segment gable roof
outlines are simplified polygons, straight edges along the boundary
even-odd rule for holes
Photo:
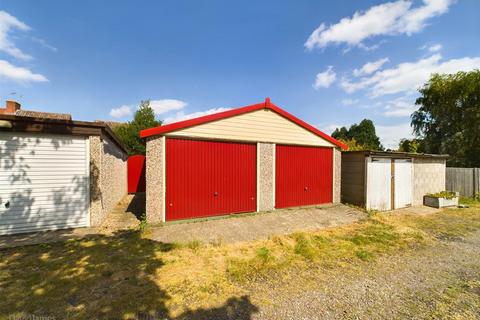
[[[156,135],[163,135],[163,134],[198,125],[231,117],[247,113],[263,109],[268,109],[278,114],[318,136],[345,150],[349,148],[346,145],[305,122],[282,109],[270,102],[270,100],[267,96],[265,102],[238,108],[226,111],[177,122],[140,131],[140,137],[144,138]]]

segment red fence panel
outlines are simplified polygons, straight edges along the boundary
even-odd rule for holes
[[[256,210],[256,144],[250,144],[191,140],[166,138],[166,221],[221,215],[244,212],[251,212]]]
[[[276,145],[276,186],[275,207],[280,208],[319,204],[332,202],[333,157],[332,148]]]
[[[146,188],[145,169],[145,155],[135,155],[129,157],[127,162],[128,174],[128,193],[145,192]]]

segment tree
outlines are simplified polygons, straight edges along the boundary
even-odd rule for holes
[[[141,130],[161,125],[161,121],[156,120],[154,110],[150,106],[150,100],[141,101],[139,109],[135,112],[133,120],[127,123],[118,125],[112,128],[113,130],[127,148],[129,155],[142,154],[146,152],[144,139],[140,138],[140,132]]]
[[[347,145],[351,144],[360,150],[383,150],[383,146],[381,145],[380,140],[376,133],[375,127],[372,121],[367,119],[363,119],[359,124],[353,124],[348,130],[346,127],[338,128],[332,133],[332,137],[344,141]]]
[[[352,151],[367,150],[369,149],[364,146],[359,144],[358,143],[354,138],[346,140],[344,139],[339,139],[341,142],[348,146],[348,150]]]
[[[416,105],[420,106],[419,110],[413,113],[411,123],[417,136],[423,140],[426,153],[435,153],[450,154],[448,164],[453,166],[470,167],[480,167],[480,70],[475,70],[470,72],[459,72],[455,74],[448,74],[444,75],[434,74],[431,78],[419,91],[421,95],[416,101]]]
[[[423,140],[419,139],[402,139],[399,144],[398,151],[403,152],[419,153],[423,153],[424,149]]]

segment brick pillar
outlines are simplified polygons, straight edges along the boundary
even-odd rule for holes
[[[275,195],[275,144],[269,143],[257,143],[257,195],[257,211],[269,211],[274,209]]]
[[[165,221],[165,142],[165,136],[154,136],[147,138],[146,146],[146,218],[149,223],[159,223]]]
[[[341,150],[337,148],[333,148],[333,161],[334,159],[333,167],[334,171],[333,182],[333,197],[332,202],[335,203],[340,203],[341,201],[341,160],[342,156],[341,154]]]

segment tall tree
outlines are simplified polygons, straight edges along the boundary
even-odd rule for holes
[[[398,151],[403,152],[421,153],[425,152],[424,149],[424,145],[423,140],[419,139],[401,139],[400,143],[399,144]]]
[[[113,130],[122,141],[128,149],[129,155],[142,154],[146,152],[144,139],[140,139],[140,131],[149,128],[161,125],[161,121],[156,120],[154,110],[150,106],[150,100],[141,101],[139,109],[135,113],[132,121],[113,127]]]
[[[419,91],[421,95],[415,102],[420,106],[419,110],[413,113],[411,122],[415,133],[419,138],[423,139],[425,151],[429,153],[445,153],[450,155],[448,165],[467,167],[480,167],[480,70],[476,70],[469,72],[461,72],[443,75],[435,74]]]
[[[348,130],[346,127],[338,128],[332,133],[332,137],[344,141],[348,145],[353,144],[357,150],[383,150],[383,146],[381,145],[380,140],[376,133],[375,127],[372,121],[367,119],[363,119],[359,124],[353,124]]]

